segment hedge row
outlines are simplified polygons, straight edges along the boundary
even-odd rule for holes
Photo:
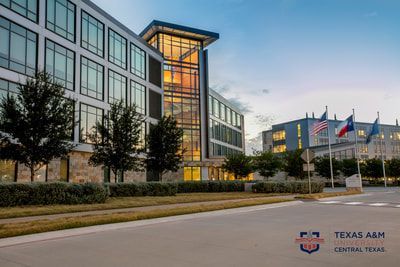
[[[28,205],[41,205],[64,204],[81,204],[104,203],[108,196],[107,188],[106,188],[100,184],[93,183],[77,184],[57,182],[51,183],[45,183],[36,182],[32,183],[0,183],[0,206],[2,207]]]
[[[110,191],[110,197],[125,197],[146,196],[172,196],[176,195],[177,191],[177,185],[174,183],[147,182],[138,182],[136,183],[125,183],[109,184],[105,184],[105,187]]]
[[[244,186],[245,182],[243,181],[188,181],[186,182],[177,182],[178,192],[179,193],[184,193],[205,192],[240,192],[244,191]]]
[[[259,182],[255,183],[252,187],[253,192],[258,193],[294,193],[305,194],[309,193],[309,186],[308,181],[297,181],[295,182]],[[312,193],[319,193],[323,192],[324,186],[324,182],[311,182],[311,189]]]

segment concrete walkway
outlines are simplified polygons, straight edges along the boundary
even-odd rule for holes
[[[103,210],[87,211],[80,212],[66,213],[47,215],[41,215],[35,216],[23,217],[4,219],[0,219],[0,224],[14,223],[34,221],[41,220],[52,220],[61,218],[72,217],[77,217],[95,215],[101,215],[119,213],[135,212],[144,211],[168,209],[180,207],[188,207],[200,205],[208,205],[215,204],[234,203],[243,201],[254,200],[265,200],[275,198],[293,200],[295,195],[286,195],[284,196],[280,196],[262,197],[252,198],[236,199],[226,200],[210,201],[196,202],[182,203],[162,205],[150,206],[128,208],[112,209]]]

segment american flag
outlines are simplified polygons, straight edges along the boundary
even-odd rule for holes
[[[311,135],[315,136],[316,135],[323,130],[328,128],[327,112],[325,112],[318,121],[314,123],[310,132],[310,136]]]

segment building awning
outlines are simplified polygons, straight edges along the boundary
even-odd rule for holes
[[[156,20],[153,20],[140,34],[141,37],[147,41],[157,33],[159,32],[169,34],[175,35],[183,37],[202,41],[204,46],[205,47],[209,45],[215,41],[219,39],[219,34],[214,32],[207,31],[189,27],[171,23],[164,22]]]

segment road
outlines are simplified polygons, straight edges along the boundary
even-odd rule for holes
[[[364,195],[321,200],[316,202],[290,203],[275,207],[256,210],[248,208],[228,212],[224,211],[214,212],[201,216],[197,215],[184,219],[136,226],[68,237],[22,244],[0,248],[0,266],[212,266],[381,266],[399,266],[400,258],[400,191],[371,190]],[[337,238],[334,232],[362,232],[364,238],[357,241],[377,241],[372,239],[365,240],[366,232],[384,232],[384,239],[379,239],[379,247],[384,247],[384,252],[335,252]],[[319,250],[310,254],[303,252],[295,242],[301,231],[320,232],[320,237],[324,239]],[[342,240],[354,242],[355,238],[351,238]]]

